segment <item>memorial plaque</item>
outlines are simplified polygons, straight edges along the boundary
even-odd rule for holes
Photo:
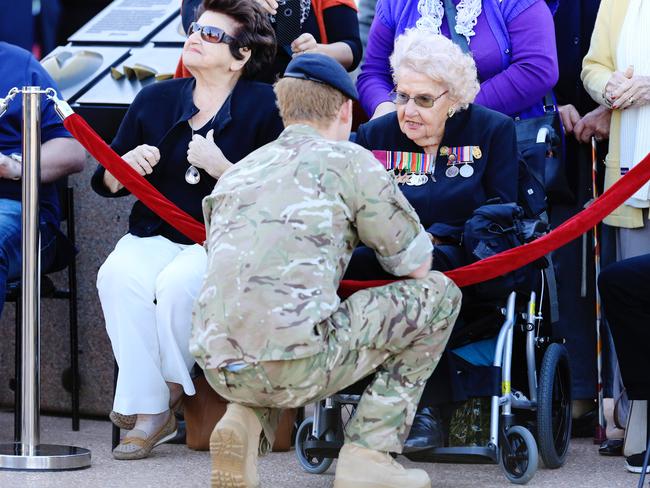
[[[69,102],[73,102],[80,95],[89,88],[96,79],[108,72],[110,68],[128,56],[129,49],[124,47],[90,46],[85,47],[68,45],[58,47],[44,58],[41,63],[56,82],[60,92],[59,96]]]
[[[179,13],[180,0],[115,0],[83,27],[68,39],[74,43],[104,43],[141,44],[147,41],[173,17]]]
[[[181,15],[175,18],[169,23],[159,32],[150,40],[157,46],[180,46],[182,47],[186,39],[186,35],[183,29]]]
[[[178,47],[155,47],[149,44],[146,48],[133,48],[129,57],[113,68],[85,93],[77,99],[77,103],[81,105],[87,104],[98,105],[129,105],[141,89],[146,85],[171,78],[175,71],[182,49]]]

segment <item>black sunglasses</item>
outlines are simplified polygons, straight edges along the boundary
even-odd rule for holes
[[[443,92],[443,93],[436,97],[433,97],[429,95],[417,95],[412,97],[405,93],[399,91],[393,90],[391,93],[392,97],[392,101],[397,105],[405,105],[412,99],[417,106],[424,108],[432,108],[437,100],[444,96],[448,91]]]
[[[200,33],[201,39],[210,43],[221,43],[232,44],[236,42],[235,38],[225,33],[225,31],[215,26],[202,26],[196,22],[192,22],[189,27],[187,35],[188,37],[197,32]]]

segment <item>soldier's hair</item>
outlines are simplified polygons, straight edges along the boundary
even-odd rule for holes
[[[282,119],[285,125],[302,121],[309,121],[318,124],[327,125],[334,121],[340,108],[348,99],[343,93],[327,85],[312,81],[293,78],[283,78],[274,84],[274,89],[277,99],[277,105]]]
[[[268,14],[259,4],[256,0],[204,0],[197,10],[196,15],[196,20],[206,11],[221,13],[233,19],[237,25],[236,31],[230,34],[238,41],[228,45],[231,54],[235,59],[240,60],[244,58],[238,49],[245,48],[251,49],[251,56],[244,66],[242,77],[247,78],[253,78],[272,64],[276,55],[276,40],[275,33]]]

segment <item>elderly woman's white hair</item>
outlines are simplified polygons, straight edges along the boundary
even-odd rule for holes
[[[390,58],[390,62],[395,83],[397,83],[397,73],[401,67],[406,67],[430,77],[434,81],[443,83],[448,89],[450,98],[458,101],[460,110],[467,108],[468,104],[473,102],[480,88],[477,78],[477,72],[475,62],[469,54],[465,54],[458,46],[444,36],[421,30],[416,27],[408,30],[396,40],[393,53]]]

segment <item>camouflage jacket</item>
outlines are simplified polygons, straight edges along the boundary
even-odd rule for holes
[[[207,230],[208,270],[194,310],[193,330],[190,348],[202,367],[211,369],[239,363],[304,358],[321,352],[325,348],[323,321],[333,314],[341,303],[336,292],[353,250],[361,240],[376,251],[380,263],[388,272],[400,276],[408,274],[424,262],[433,247],[415,212],[392,178],[370,152],[353,143],[327,140],[307,125],[291,125],[275,141],[256,150],[224,173],[210,195],[202,201]]]

